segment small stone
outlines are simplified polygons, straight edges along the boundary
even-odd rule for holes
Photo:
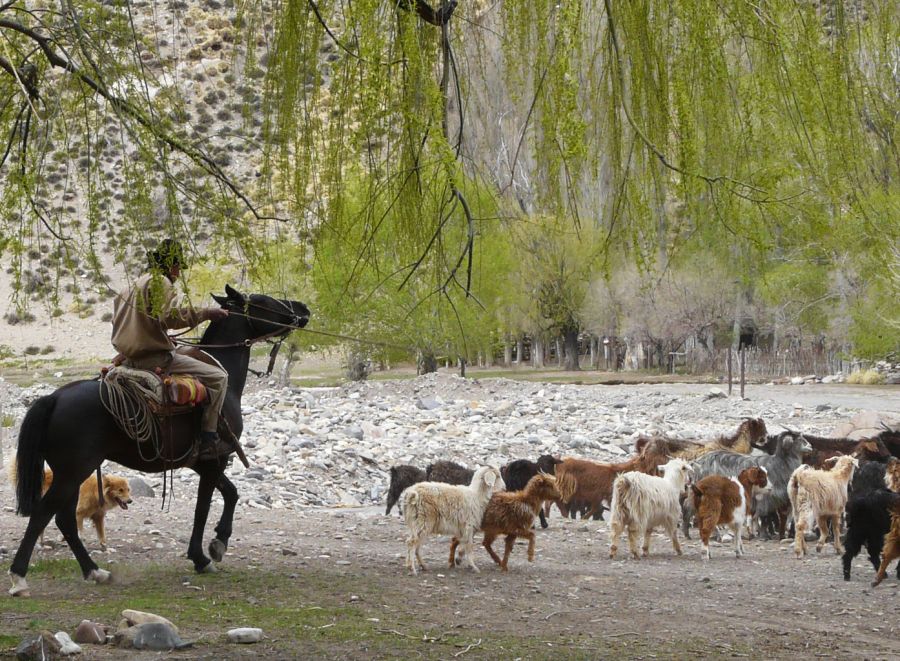
[[[227,631],[227,637],[230,642],[235,643],[248,644],[260,642],[264,633],[261,628],[243,627],[241,628],[237,628]]]
[[[704,398],[706,400],[722,398],[727,398],[727,394],[721,389],[716,387],[711,387],[708,391]]]
[[[283,556],[297,556],[298,554],[297,552],[291,549],[287,548],[282,548],[281,552]]]
[[[16,649],[16,658],[22,661],[48,661],[58,657],[61,651],[61,645],[51,632],[47,631],[42,631],[39,636],[23,640]]]
[[[422,397],[417,400],[416,403],[417,408],[424,410],[435,410],[441,408],[444,403],[435,397]]]
[[[177,634],[179,630],[171,621],[164,617],[152,613],[129,609],[122,610],[121,617],[127,621],[129,626],[138,625],[149,623],[158,623],[170,626]]]
[[[139,477],[134,477],[129,479],[128,483],[133,497],[142,497],[155,498],[155,491],[146,481]]]
[[[117,631],[115,635],[115,643],[118,647],[164,651],[189,647],[193,644],[182,641],[171,625],[157,622],[148,622]]]
[[[82,652],[81,647],[74,642],[66,632],[60,631],[55,634],[55,637],[61,646],[60,652],[65,656],[79,654]]]
[[[84,644],[106,644],[106,629],[101,625],[87,620],[83,620],[78,626],[73,637],[73,642]]]
[[[351,595],[349,601],[352,603],[357,602],[360,600],[359,596],[355,595]]]

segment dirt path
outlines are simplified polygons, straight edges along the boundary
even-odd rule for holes
[[[649,560],[607,559],[609,539],[604,522],[565,521],[552,516],[550,529],[539,531],[535,563],[526,563],[524,544],[515,547],[508,574],[499,572],[480,548],[475,559],[482,572],[446,568],[446,540],[430,540],[424,551],[430,571],[413,578],[403,569],[404,529],[400,519],[373,508],[308,510],[290,513],[239,508],[231,547],[217,577],[194,577],[184,556],[192,507],[183,491],[168,513],[159,511],[158,501],[140,500],[131,512],[112,514],[108,526],[115,551],[94,554],[102,566],[110,566],[118,581],[112,586],[83,586],[67,548],[43,549],[38,569],[29,576],[35,595],[30,601],[0,597],[0,629],[8,643],[33,631],[36,622],[20,615],[39,607],[38,625],[71,631],[91,604],[108,604],[106,622],[113,625],[123,597],[176,619],[186,639],[201,640],[196,649],[172,654],[173,658],[231,658],[253,653],[249,649],[220,644],[223,622],[188,616],[191,600],[233,589],[248,606],[230,626],[261,624],[270,637],[263,649],[274,658],[306,658],[336,652],[358,658],[450,658],[470,645],[466,658],[595,658],[614,655],[627,658],[752,657],[899,658],[900,626],[895,615],[900,599],[899,582],[893,577],[875,591],[868,587],[874,571],[862,557],[855,562],[853,582],[845,583],[833,548],[798,562],[787,544],[749,541],[744,559],[734,559],[729,546],[713,547],[713,561],[701,561],[696,540],[685,543],[686,556],[676,558],[667,539],[655,535]],[[4,510],[0,516],[5,550],[20,535],[25,523]],[[314,627],[293,609],[300,606],[329,611],[332,619]],[[119,649],[88,647],[84,658],[118,658]],[[254,582],[263,570],[279,587],[273,591]],[[160,603],[149,600],[146,578],[161,592]],[[322,638],[322,627],[330,635],[343,631],[338,639]],[[3,487],[4,502],[11,502],[8,484]],[[97,547],[90,529],[85,535],[91,547]],[[67,559],[61,568],[52,559]],[[366,623],[349,629],[350,622]]]
[[[175,477],[175,499],[163,510],[158,497],[137,499],[129,511],[111,513],[106,523],[112,549],[101,553],[90,525],[83,536],[99,565],[112,571],[116,582],[105,586],[86,585],[56,529],[47,530],[47,546],[35,554],[29,577],[34,597],[16,600],[0,591],[0,658],[10,657],[19,641],[42,629],[72,631],[84,617],[115,627],[122,608],[144,609],[171,618],[194,648],[161,656],[182,659],[261,658],[488,658],[492,659],[627,658],[900,658],[900,582],[893,575],[874,591],[868,586],[874,572],[863,556],[856,559],[851,583],[842,581],[840,561],[831,548],[798,562],[786,543],[753,541],[746,544],[747,556],[736,560],[729,546],[714,546],[711,562],[701,561],[697,540],[687,541],[683,558],[675,556],[667,539],[655,535],[649,560],[608,559],[609,536],[604,522],[565,521],[552,515],[549,530],[539,530],[535,563],[526,563],[524,545],[516,545],[508,574],[500,573],[480,547],[475,551],[480,573],[446,567],[447,539],[432,539],[423,550],[430,571],[413,578],[403,567],[405,528],[397,515],[385,518],[382,507],[261,509],[247,480],[242,483],[245,497],[238,506],[231,546],[218,574],[197,576],[184,556],[192,520],[196,478],[186,471]],[[751,403],[759,398],[801,404],[809,415],[821,404],[847,408],[847,419],[858,409],[900,412],[900,388],[866,388],[842,386],[749,387]],[[4,475],[0,477],[0,567],[7,568],[27,523],[13,514],[14,494]],[[233,646],[224,641],[224,632],[236,626],[260,626],[267,634],[257,646]],[[625,391],[705,392],[709,385],[624,386]],[[82,659],[123,659],[122,649],[87,646]],[[222,504],[214,501],[207,541]],[[778,417],[772,424],[796,424],[804,418]],[[159,659],[160,653],[128,654],[128,658]]]

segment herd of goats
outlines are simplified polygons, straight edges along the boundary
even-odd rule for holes
[[[710,558],[709,539],[721,527],[731,528],[737,556],[743,555],[743,535],[784,538],[789,521],[794,529],[794,549],[798,558],[807,553],[807,533],[818,527],[817,551],[821,551],[830,534],[837,553],[842,555],[844,580],[850,580],[852,561],[864,546],[877,573],[872,586],[884,580],[889,564],[900,555],[900,432],[888,429],[869,439],[826,438],[790,431],[770,436],[762,419],[745,419],[734,434],[703,442],[644,436],[635,443],[635,455],[623,463],[604,463],[578,458],[543,455],[535,462],[520,458],[498,469],[486,466],[473,470],[444,459],[421,469],[407,464],[391,467],[386,514],[397,504],[408,528],[406,565],[414,574],[425,568],[419,550],[429,535],[451,535],[449,566],[465,561],[475,570],[473,547],[475,532],[483,531],[483,546],[504,572],[516,538],[528,539],[528,561],[534,560],[534,517],[546,528],[551,507],[555,504],[563,515],[601,518],[605,509],[610,511],[611,559],[616,555],[620,536],[626,532],[632,557],[648,556],[652,529],[664,528],[678,554],[682,553],[677,534],[679,523],[688,539],[692,521],[699,530],[705,560]],[[501,534],[505,536],[504,556],[501,560],[491,545]]]

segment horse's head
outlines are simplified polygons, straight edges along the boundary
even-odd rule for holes
[[[245,295],[226,284],[226,296],[213,295],[213,298],[225,309],[246,316],[256,337],[286,335],[293,330],[305,327],[309,320],[310,312],[307,306],[302,302],[284,299],[279,299],[263,294],[253,294]]]

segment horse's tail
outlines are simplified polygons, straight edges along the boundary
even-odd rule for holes
[[[28,409],[20,430],[16,459],[17,485],[16,483],[17,505],[16,512],[22,516],[30,516],[42,495],[44,461],[42,451],[50,419],[56,405],[56,394],[39,398]]]

